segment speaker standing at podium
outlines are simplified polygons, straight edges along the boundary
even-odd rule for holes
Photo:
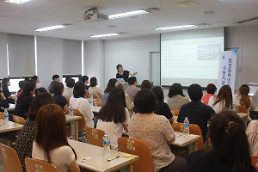
[[[133,73],[133,74],[126,70],[124,70],[121,64],[118,64],[116,68],[117,68],[118,73],[116,74],[116,78],[123,78],[125,81],[126,83],[128,81],[129,75],[132,76],[136,75],[138,72]]]

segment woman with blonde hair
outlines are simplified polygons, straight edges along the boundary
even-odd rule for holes
[[[256,106],[253,100],[248,94],[250,89],[248,85],[243,84],[243,85],[240,86],[239,90],[237,95],[233,96],[233,103],[234,101],[236,105],[240,106],[244,106],[248,109],[253,110],[257,107]]]

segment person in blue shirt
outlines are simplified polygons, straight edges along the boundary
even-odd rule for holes
[[[64,86],[63,83],[57,82],[55,83],[54,83],[52,88],[54,95],[55,104],[59,105],[64,111],[67,115],[69,112],[69,110],[67,106],[68,101],[66,99],[63,95],[64,90]]]
[[[90,86],[88,85],[89,83],[89,77],[87,76],[82,76],[81,80],[85,85],[85,89],[88,90]]]
[[[53,92],[52,88],[54,84],[54,83],[59,82],[60,82],[60,80],[59,75],[53,75],[52,78],[53,81],[51,82],[48,88],[48,92],[49,90],[50,94],[53,94]]]

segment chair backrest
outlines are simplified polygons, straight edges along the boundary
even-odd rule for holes
[[[73,110],[75,114],[75,116],[79,116],[82,118],[78,120],[78,128],[80,131],[84,130],[84,129],[86,125],[85,119],[83,115],[81,114],[79,110],[75,109],[73,109]]]
[[[68,103],[67,102],[67,107],[71,106],[70,105],[70,101],[68,97],[65,97],[65,99],[66,99]]]
[[[5,145],[0,143],[0,147],[1,157],[3,165],[3,168],[4,172],[23,172],[23,171],[20,160],[19,159],[15,151],[11,148]]]
[[[140,157],[139,160],[133,163],[132,162],[133,170],[135,172],[152,172],[153,168],[153,162],[150,149],[149,149],[148,145],[144,142],[136,139],[132,139],[126,138],[120,137],[122,138],[118,138],[118,145],[119,151],[124,152],[130,154],[136,155]]]
[[[102,130],[88,127],[85,128],[85,129],[87,141],[88,144],[96,145],[97,146],[103,147],[103,137],[105,134],[106,133]]]
[[[246,107],[244,106],[238,106],[238,113],[248,113],[248,111]]]
[[[257,171],[258,169],[258,156],[251,155],[251,162],[253,166],[254,166]]]
[[[93,95],[93,99],[98,99],[98,96],[94,94]],[[90,98],[90,92],[87,97]]]
[[[21,117],[14,115],[13,114],[13,119],[15,123],[22,124],[22,126],[25,122],[25,119]]]
[[[93,103],[94,106],[104,107],[103,106],[102,102],[98,100],[94,100]]]
[[[178,116],[180,111],[181,110],[175,109],[170,109],[170,110],[173,115],[174,116]]]
[[[33,159],[27,157],[26,159],[25,157],[25,163],[27,171],[28,172],[59,172],[59,171],[54,165],[41,161]]]
[[[194,124],[189,124],[189,134],[193,134],[202,136],[202,134],[201,130],[199,126]],[[173,123],[172,126],[175,131],[182,132],[184,127],[184,124],[182,123]],[[195,142],[196,144],[197,142],[197,150],[199,150],[203,148],[203,139],[202,137]]]
[[[4,119],[4,115],[1,111],[0,114],[0,119]]]

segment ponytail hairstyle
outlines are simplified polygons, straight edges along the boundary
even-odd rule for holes
[[[250,100],[248,95],[249,93],[249,86],[244,84],[245,85],[241,85],[239,89],[240,95],[241,93],[240,105],[243,106],[244,106],[248,109],[250,105]]]
[[[17,103],[21,103],[25,102],[30,101],[33,99],[31,92],[33,92],[35,88],[35,83],[30,81],[25,81],[23,87],[23,91],[20,95],[19,97],[18,95]]]
[[[217,103],[222,102],[224,101],[224,108],[223,108],[224,110],[231,109],[232,109],[232,94],[231,87],[227,85],[223,85],[220,89],[217,96],[216,97],[215,101],[213,105],[214,107]]]
[[[243,121],[235,112],[231,111],[224,111],[212,117],[209,129],[208,136],[212,145],[212,152],[219,156],[224,166],[226,172],[245,172],[250,171],[251,163],[249,144],[245,132],[245,126]]]

